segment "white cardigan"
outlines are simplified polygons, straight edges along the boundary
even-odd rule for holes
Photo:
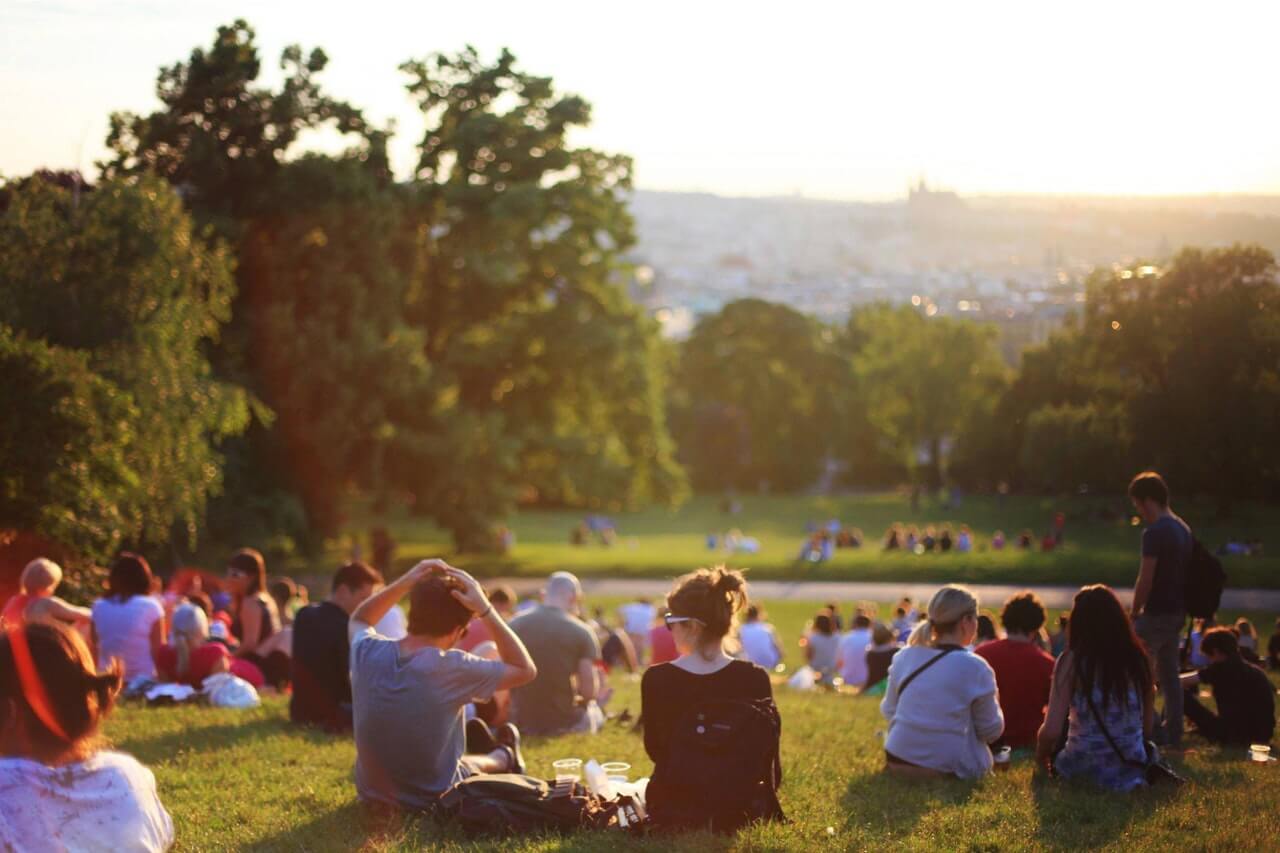
[[[881,710],[889,725],[885,746],[886,751],[907,762],[964,778],[978,778],[991,770],[993,762],[988,744],[998,739],[1004,727],[993,669],[984,659],[967,651],[954,651],[913,680],[900,702],[899,685],[942,651],[935,648],[910,646],[898,651],[892,662]]]

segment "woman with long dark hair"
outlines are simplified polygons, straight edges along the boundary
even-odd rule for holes
[[[1067,649],[1056,663],[1046,718],[1038,736],[1037,759],[1063,777],[1085,779],[1110,790],[1129,791],[1145,785],[1144,766],[1149,758],[1146,742],[1154,727],[1154,683],[1150,660],[1123,606],[1109,587],[1096,585],[1082,588],[1075,597],[1069,620]],[[1058,751],[1065,730],[1065,744]]]
[[[227,587],[233,596],[232,611],[232,633],[240,640],[234,656],[254,664],[261,670],[267,683],[277,685],[288,681],[290,665],[288,656],[278,651],[267,651],[265,642],[282,629],[276,602],[268,593],[264,558],[259,551],[245,547],[232,555],[228,561],[226,573]]]

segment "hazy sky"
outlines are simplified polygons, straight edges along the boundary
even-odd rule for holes
[[[396,67],[403,60],[472,43],[489,56],[510,46],[526,70],[547,75],[593,102],[595,122],[575,141],[634,156],[639,187],[752,195],[792,193],[835,198],[898,197],[916,175],[963,192],[1150,194],[1280,191],[1280,115],[1275,57],[1280,28],[1280,2],[1048,2],[1044,0],[933,2],[648,0],[636,3],[492,0],[484,3],[263,0],[124,2],[113,0],[0,0],[0,174],[15,175],[40,166],[89,168],[100,155],[111,109],[151,110],[156,71],[210,42],[216,25],[244,16],[255,28],[273,78],[280,49],[290,43],[324,47],[332,62],[322,78],[330,92],[362,106],[377,121],[395,117],[402,134],[393,149],[398,170],[407,171],[420,128]]]

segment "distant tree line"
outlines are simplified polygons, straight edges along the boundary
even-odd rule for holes
[[[883,305],[858,309],[841,328],[760,300],[741,300],[700,321],[687,341],[673,345],[629,295],[634,227],[628,209],[630,159],[570,145],[569,132],[590,122],[589,104],[520,69],[508,51],[488,63],[470,48],[401,65],[426,124],[411,178],[394,181],[386,155],[390,132],[322,89],[323,51],[284,50],[280,86],[264,86],[253,30],[240,20],[157,78],[158,111],[114,115],[98,180],[38,173],[0,188],[0,527],[31,529],[95,560],[122,546],[187,553],[201,541],[248,542],[283,551],[315,544],[341,530],[353,501],[406,506],[448,528],[460,550],[492,548],[493,528],[519,501],[606,511],[683,501],[690,490],[805,490],[837,459],[850,482],[1048,489],[1116,488],[1129,469],[1155,464],[1186,489],[1233,497],[1275,497],[1280,468],[1271,449],[1280,412],[1278,285],[1273,257],[1257,247],[1184,251],[1159,278],[1097,272],[1080,320],[1007,369],[990,327]],[[342,154],[293,156],[303,133],[325,130],[347,140]]]

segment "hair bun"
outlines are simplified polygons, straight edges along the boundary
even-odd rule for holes
[[[741,590],[745,585],[745,579],[740,571],[718,567],[713,571],[716,576],[713,585],[714,589],[727,595],[731,595]]]

